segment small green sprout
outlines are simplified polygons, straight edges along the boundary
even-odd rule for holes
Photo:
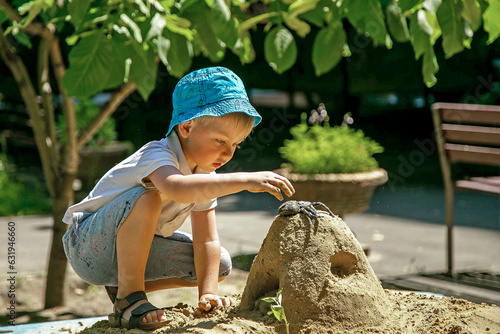
[[[269,315],[273,314],[278,321],[284,321],[286,328],[286,333],[289,334],[289,325],[287,320],[286,317],[284,309],[281,303],[282,301],[282,290],[284,289],[281,289],[277,292],[276,297],[267,297],[260,299],[268,303],[276,303],[270,305],[272,310],[268,312],[268,316]]]

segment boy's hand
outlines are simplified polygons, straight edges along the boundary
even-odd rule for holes
[[[231,298],[227,297],[221,297],[217,295],[213,294],[205,294],[201,296],[200,295],[199,304],[199,308],[204,309],[202,310],[208,311],[212,309],[213,308],[226,308],[232,305],[234,302]]]
[[[281,192],[282,190],[285,195],[289,197],[293,195],[295,191],[290,181],[286,178],[280,175],[273,172],[254,172],[252,173],[246,173],[248,176],[247,182],[248,186],[246,190],[256,193],[257,192],[267,192],[275,196],[279,201],[283,200],[283,196]]]

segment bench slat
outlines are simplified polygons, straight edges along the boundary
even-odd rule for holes
[[[432,108],[439,111],[442,119],[445,121],[466,124],[479,124],[500,125],[500,106],[482,105],[461,104],[447,103],[434,103]]]
[[[446,140],[449,141],[464,143],[483,144],[496,145],[500,146],[500,128],[485,127],[477,126],[464,125],[450,124],[443,124],[442,126],[443,134]]]
[[[480,182],[475,182],[471,180],[460,180],[455,183],[456,187],[462,189],[472,190],[500,195],[500,186],[496,185],[488,184]]]
[[[470,163],[491,165],[496,166],[500,166],[500,149],[494,148],[475,146],[455,144],[445,144],[445,149],[449,157],[450,161]]]
[[[500,176],[494,176],[492,177],[474,177],[470,178],[471,181],[483,183],[488,184],[495,185],[500,187]]]

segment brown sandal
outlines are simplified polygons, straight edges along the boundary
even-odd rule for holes
[[[108,317],[110,324],[116,327],[131,329],[136,328],[144,330],[153,330],[165,326],[170,321],[165,321],[149,323],[141,323],[141,319],[148,313],[160,309],[152,305],[147,299],[146,293],[143,291],[136,291],[121,299],[116,299],[114,304],[115,308],[114,313],[110,314]],[[132,310],[130,318],[128,319],[121,318],[127,309],[137,302],[145,299],[147,302],[139,305]]]

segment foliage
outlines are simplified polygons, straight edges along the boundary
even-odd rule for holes
[[[97,116],[101,109],[90,99],[84,99],[75,104],[75,113],[77,121],[76,130],[81,131],[89,125],[93,118]],[[116,122],[114,118],[108,118],[104,123],[96,134],[91,138],[87,144],[87,146],[104,146],[117,139]],[[66,133],[65,129],[64,118],[60,113],[57,122],[57,129],[60,134],[60,143],[65,146],[66,143]]]
[[[301,123],[290,129],[293,139],[284,141],[284,146],[279,149],[280,155],[290,163],[288,165],[293,172],[307,174],[345,173],[362,172],[372,170],[378,167],[378,163],[372,155],[383,152],[383,148],[380,144],[365,136],[362,131],[350,128],[346,125],[353,120],[347,115],[342,126],[329,127],[328,116],[323,105],[319,106],[318,111],[314,110],[309,120],[312,125],[307,123],[307,115],[303,112]]]
[[[286,330],[287,334],[289,333],[289,326],[282,303],[282,290],[284,289],[281,289],[277,292],[276,297],[268,297],[262,298],[262,300],[268,303],[275,303],[270,305],[271,309],[271,311],[267,314],[269,315],[273,314],[275,318],[279,321],[284,321],[286,328]]]
[[[266,37],[264,43],[265,58],[272,69],[281,74],[294,65],[298,55],[296,38],[306,38],[314,29],[315,33],[311,57],[317,76],[328,72],[337,65],[342,58],[351,54],[343,22],[348,21],[360,34],[370,37],[374,44],[391,48],[394,40],[401,43],[410,42],[414,50],[416,60],[422,59],[422,71],[424,82],[429,86],[435,85],[438,68],[434,48],[439,37],[447,59],[469,47],[474,34],[482,25],[489,36],[488,44],[492,43],[500,36],[500,5],[498,1],[478,0],[395,0],[390,1],[368,0],[266,0],[262,2],[264,11],[254,11],[254,1],[234,0],[129,0],[125,1],[107,0],[94,1],[90,0],[55,2],[51,0],[15,1],[17,12],[23,16],[20,22],[11,21],[7,12],[0,5],[0,23],[9,22],[8,31],[22,44],[31,48],[32,43],[23,29],[31,23],[40,20],[55,27],[70,47],[69,60],[70,65],[62,83],[70,96],[87,97],[101,91],[115,87],[132,80],[136,83],[139,92],[146,100],[154,88],[157,68],[156,59],[161,61],[172,75],[180,77],[190,70],[193,56],[203,55],[213,62],[221,61],[228,49],[238,56],[243,64],[253,62],[255,55],[250,32],[259,24],[265,24]]]
[[[43,190],[39,182],[30,182],[29,187],[17,179],[15,166],[10,161],[4,149],[0,155],[0,189],[2,189],[2,195],[0,195],[0,216],[9,216],[46,213],[50,212],[51,207],[49,199],[41,199],[40,196]],[[5,143],[2,145],[5,150]]]

